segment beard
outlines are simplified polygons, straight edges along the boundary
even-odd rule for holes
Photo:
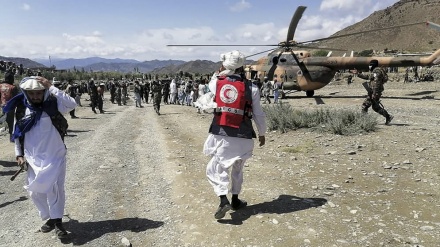
[[[29,103],[33,106],[40,107],[43,105],[43,100],[35,99],[29,99]]]

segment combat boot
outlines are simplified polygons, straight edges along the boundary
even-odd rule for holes
[[[385,125],[390,125],[391,122],[394,117],[393,116],[388,114],[386,117],[386,120]]]

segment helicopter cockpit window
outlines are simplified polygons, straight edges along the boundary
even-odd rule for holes
[[[278,56],[274,56],[270,59],[268,60],[269,62],[268,66],[269,65],[281,63],[282,64],[296,64],[296,62],[292,55],[289,53],[287,54],[282,54],[279,59]]]
[[[290,54],[285,54],[281,55],[280,59],[279,59],[281,63],[286,64],[296,64],[296,62],[292,55]]]

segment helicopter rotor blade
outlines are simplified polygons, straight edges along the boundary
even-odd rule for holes
[[[249,55],[244,58],[247,58],[257,55],[264,53],[273,51],[279,48],[273,48],[271,49],[260,52],[250,55]]]
[[[426,21],[422,21],[424,22],[418,22],[400,25],[390,27],[374,29],[370,30],[357,32],[346,34],[334,36],[332,36],[325,38],[316,39],[307,41],[299,42],[296,44],[300,44],[309,43],[321,41],[334,39],[344,37],[360,34],[361,34],[378,31],[403,27],[411,26],[415,25],[424,24],[426,25]]]
[[[294,47],[309,49],[313,49],[328,50],[343,51],[347,51],[347,49],[341,49],[337,48],[325,47],[313,46],[301,45],[297,45]]]
[[[311,81],[311,77],[309,71],[305,65],[302,61],[299,61],[299,60],[293,51],[291,49],[291,54],[296,62],[298,66],[302,72],[304,76],[307,80],[307,81]]]
[[[273,79],[274,73],[277,67],[277,65],[279,61],[279,59],[283,53],[283,50],[281,50],[278,55],[277,57],[273,57],[272,60],[272,65],[267,74],[268,79],[271,80]]]
[[[204,47],[202,46],[209,47],[225,47],[242,46],[267,46],[278,46],[278,44],[266,45],[256,45],[238,44],[228,44],[230,45],[222,44],[196,44],[198,45],[192,44],[181,44],[177,45],[166,45],[169,47]]]
[[[295,12],[292,18],[289,26],[287,35],[286,44],[293,40],[294,34],[296,30],[298,24],[302,16],[302,15],[306,8],[306,6],[299,6]]]

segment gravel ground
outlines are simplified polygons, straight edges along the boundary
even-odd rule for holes
[[[65,222],[71,238],[62,243],[51,233],[36,232],[42,223],[23,186],[24,173],[11,183],[9,179],[16,170],[13,147],[4,134],[0,136],[0,246],[57,246],[72,245],[95,246],[121,246],[126,239],[134,246],[434,246],[440,246],[439,184],[440,174],[438,149],[440,124],[438,107],[440,96],[438,83],[403,84],[399,82],[388,82],[382,102],[395,117],[391,126],[383,125],[384,120],[379,116],[378,130],[374,133],[352,136],[341,136],[303,130],[292,131],[284,134],[273,132],[267,133],[267,144],[263,147],[255,147],[254,157],[247,162],[242,197],[250,203],[246,209],[228,213],[224,219],[218,221],[212,216],[219,202],[205,177],[205,164],[210,159],[202,154],[202,147],[211,118],[210,114],[197,114],[195,108],[185,106],[169,105],[162,106],[162,115],[157,117],[150,103],[143,108],[135,108],[132,99],[127,106],[113,105],[106,100],[104,106],[105,114],[94,114],[88,107],[79,107],[76,114],[81,118],[69,120],[69,136],[65,138],[68,149],[68,166],[66,186],[67,200]],[[317,91],[314,98],[305,97],[302,91],[283,101],[299,108],[336,108],[359,109],[365,94],[359,80],[349,86],[340,81]]]

